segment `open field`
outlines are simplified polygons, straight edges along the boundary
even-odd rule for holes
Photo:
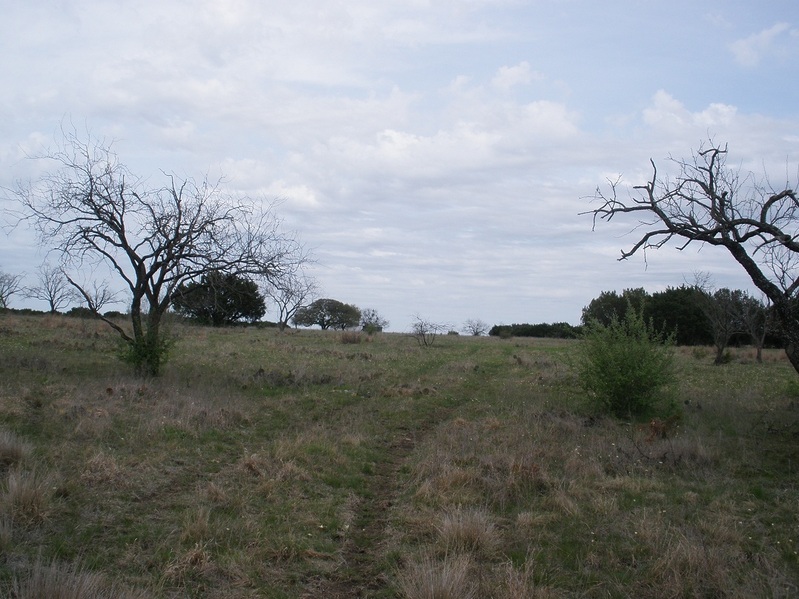
[[[647,423],[625,423],[585,412],[568,357],[576,342],[444,336],[428,349],[404,335],[384,334],[371,338],[316,331],[284,333],[254,328],[217,330],[174,325],[178,343],[161,379],[137,380],[115,359],[116,338],[102,323],[61,317],[0,314],[0,596],[24,596],[26,584],[78,584],[98,589],[69,597],[479,598],[556,597],[799,597],[799,378],[778,350],[767,350],[763,364],[756,364],[749,349],[734,350],[731,364],[715,367],[709,349],[679,349],[681,421],[663,437]]]

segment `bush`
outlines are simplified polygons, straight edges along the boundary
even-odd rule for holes
[[[137,374],[147,376],[157,376],[167,361],[174,340],[162,333],[157,336],[146,335],[140,339],[120,342],[119,356],[122,361],[133,366]]]
[[[77,306],[72,308],[64,314],[70,317],[80,318],[87,319],[96,317],[95,313],[89,308],[84,306]]]
[[[629,307],[623,319],[614,316],[608,325],[593,321],[587,325],[578,351],[577,366],[581,385],[588,394],[594,408],[601,412],[624,418],[646,416],[656,411],[668,411],[673,403],[669,401],[669,392],[676,381],[676,373],[674,367],[674,337],[656,331],[651,322],[647,322],[639,311]]]

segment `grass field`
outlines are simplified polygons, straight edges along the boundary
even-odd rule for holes
[[[730,365],[712,366],[712,352],[703,348],[679,349],[681,420],[663,432],[648,422],[626,423],[586,412],[568,358],[576,342],[443,336],[427,349],[402,334],[363,336],[316,331],[282,333],[258,328],[215,329],[173,325],[178,343],[161,379],[137,380],[116,358],[117,339],[102,323],[56,316],[25,316],[0,313],[0,596],[23,597],[395,598],[648,597],[799,597],[799,378],[778,350],[768,350],[761,365],[747,349],[734,350]],[[55,586],[62,594],[35,593]]]

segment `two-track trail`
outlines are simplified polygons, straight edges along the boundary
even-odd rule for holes
[[[400,471],[418,444],[436,427],[450,416],[453,408],[440,408],[432,415],[412,428],[394,429],[383,443],[382,459],[377,463],[369,479],[368,492],[359,500],[350,533],[344,542],[339,566],[328,575],[311,581],[302,595],[303,599],[364,599],[385,595],[385,591],[391,585],[389,574],[384,567],[382,547],[394,503],[402,491]]]

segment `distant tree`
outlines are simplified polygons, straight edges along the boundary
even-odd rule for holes
[[[174,292],[173,307],[179,314],[196,320],[200,323],[217,327],[232,324],[241,320],[253,322],[263,317],[266,311],[265,301],[255,282],[240,276],[214,271],[203,275],[200,280],[183,284]]]
[[[264,294],[270,298],[278,310],[278,329],[283,332],[290,321],[291,322],[298,310],[316,294],[317,288],[316,283],[300,271],[293,271],[267,282],[264,288]]]
[[[741,299],[738,317],[740,321],[742,330],[746,332],[749,336],[753,345],[756,349],[756,359],[758,363],[762,362],[762,350],[765,344],[765,340],[767,335],[773,327],[773,311],[761,300],[745,292],[743,292]]]
[[[489,336],[497,336],[504,339],[511,338],[513,335],[513,325],[506,325],[493,325],[488,332]]]
[[[739,290],[732,290],[725,288],[714,290],[700,288],[703,295],[703,299],[701,305],[710,325],[716,352],[714,363],[718,365],[724,363],[724,353],[734,335],[743,331],[741,316],[743,308],[743,292]]]
[[[499,336],[503,338],[510,337],[531,337],[546,338],[575,339],[579,337],[581,333],[580,327],[575,327],[568,323],[563,322],[557,323],[520,324],[504,325],[495,325],[487,332],[491,336]]]
[[[433,345],[437,336],[447,331],[451,328],[448,324],[435,323],[416,314],[411,326],[411,335],[416,339],[420,346],[424,347],[428,347]]]
[[[0,309],[4,309],[9,307],[10,298],[24,289],[21,284],[22,276],[20,275],[12,275],[8,273],[0,272]]]
[[[216,270],[241,276],[274,277],[303,261],[306,254],[294,238],[280,233],[280,222],[267,205],[226,195],[213,183],[167,175],[162,186],[151,187],[148,179],[135,176],[120,161],[109,145],[89,139],[84,141],[74,132],[66,131],[59,148],[42,157],[55,166],[33,184],[20,184],[16,192],[25,218],[34,224],[41,243],[62,255],[65,273],[87,302],[92,293],[69,273],[88,272],[86,265],[101,265],[97,272],[111,271],[130,298],[128,327],[95,313],[118,333],[127,346],[122,356],[142,375],[158,375],[171,346],[161,325],[179,287]]]
[[[118,294],[112,291],[107,282],[98,280],[93,280],[89,282],[76,283],[67,275],[68,282],[77,290],[79,296],[82,297],[87,305],[81,308],[87,309],[96,316],[99,314],[104,314],[103,309],[109,305],[119,303]]]
[[[465,321],[462,331],[473,336],[481,336],[486,334],[489,330],[488,324],[483,321],[479,319],[469,319]]]
[[[26,288],[25,295],[30,298],[47,302],[51,313],[57,313],[63,309],[79,297],[76,291],[71,284],[61,268],[45,264],[38,269],[37,277],[38,279],[38,285],[32,287]]]
[[[702,306],[703,296],[702,292],[693,286],[683,285],[679,287],[669,287],[663,291],[652,293],[646,304],[645,314],[658,330],[663,330],[673,333],[676,345],[710,345],[713,341],[709,323]]]
[[[360,324],[363,331],[369,334],[374,334],[382,331],[389,326],[389,321],[380,316],[376,309],[367,308],[362,311]]]
[[[299,308],[294,315],[293,319],[294,325],[307,327],[318,325],[322,330],[331,329],[337,329],[344,330],[358,326],[361,318],[361,312],[356,306],[344,303],[333,299],[326,298],[316,300],[309,305]]]
[[[598,297],[594,299],[583,309],[581,321],[583,325],[593,322],[597,322],[608,327],[615,316],[618,320],[623,318],[629,306],[641,313],[649,296],[643,288],[634,289],[625,289],[620,296],[616,291],[603,291]]]

